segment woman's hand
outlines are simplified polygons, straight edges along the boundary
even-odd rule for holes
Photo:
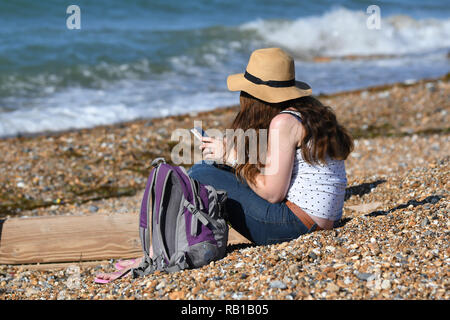
[[[226,164],[230,166],[234,166],[236,164],[237,158],[236,150],[233,146],[230,150],[227,150],[227,142],[226,138],[221,139],[217,139],[209,137],[202,137],[202,144],[200,148],[203,154],[203,159],[216,161],[218,163],[222,163]]]
[[[208,160],[213,160],[222,163],[224,162],[224,158],[226,141],[225,139],[218,139],[210,137],[202,137],[202,142],[203,142],[200,146],[203,155],[203,159]]]

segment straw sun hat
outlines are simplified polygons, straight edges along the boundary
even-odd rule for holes
[[[266,48],[255,50],[251,55],[245,73],[236,74],[230,75],[227,79],[227,86],[230,91],[244,91],[261,100],[271,103],[276,103],[311,95],[312,93],[311,88],[308,84],[295,80],[294,59],[280,48]]]

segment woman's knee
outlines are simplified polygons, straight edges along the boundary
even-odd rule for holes
[[[201,171],[208,170],[211,165],[209,165],[203,162],[198,162],[194,164],[188,171],[189,176],[196,175]]]

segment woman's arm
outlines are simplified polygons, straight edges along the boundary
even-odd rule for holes
[[[285,197],[289,187],[296,147],[302,136],[303,132],[303,128],[300,123],[292,115],[286,114],[280,114],[273,118],[269,127],[268,140],[268,148],[265,161],[266,164],[262,172],[255,177],[255,183],[248,183],[250,187],[256,193],[263,198],[272,203],[281,202]],[[204,137],[201,147],[204,152],[204,158],[215,160],[219,154],[223,154],[223,142],[213,138]],[[236,155],[230,157],[236,157]]]

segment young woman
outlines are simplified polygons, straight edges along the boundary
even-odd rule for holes
[[[205,184],[227,191],[228,196],[227,207],[230,223],[238,232],[257,244],[268,244],[291,240],[303,234],[320,229],[331,229],[341,217],[347,182],[344,161],[353,149],[353,140],[346,130],[337,122],[335,114],[330,107],[324,106],[316,99],[311,96],[311,89],[307,84],[295,81],[294,60],[281,49],[274,48],[256,50],[252,53],[245,73],[230,76],[227,81],[229,90],[241,91],[240,100],[241,108],[232,125],[232,129],[242,129],[241,133],[253,128],[258,134],[264,129],[268,131],[267,150],[262,150],[265,158],[250,162],[250,143],[245,145],[244,154],[239,155],[236,148],[231,148],[231,141],[204,137],[201,147],[205,159],[223,162],[234,169],[226,171],[223,166],[215,164],[197,163],[189,171],[190,176]]]
[[[345,129],[337,121],[332,109],[323,105],[311,95],[311,89],[307,84],[295,81],[294,64],[293,59],[279,48],[259,49],[252,53],[245,73],[230,76],[227,81],[229,89],[233,91],[241,91],[240,100],[241,109],[232,125],[232,129],[241,129],[244,134],[250,129],[260,133],[266,129],[268,140],[266,150],[260,150],[263,158],[252,162],[250,143],[245,146],[244,154],[239,154],[229,141],[205,137],[201,146],[205,159],[228,164],[228,166],[213,165],[203,162],[193,165],[189,171],[190,176],[205,184],[227,191],[228,199],[226,204],[230,223],[237,231],[256,244],[268,244],[291,240],[303,234],[320,229],[331,229],[341,217],[347,181],[344,162],[353,147],[352,139]],[[115,273],[97,275],[96,282],[107,283],[123,275],[123,270]],[[139,265],[140,259],[118,261],[115,268],[125,270]]]

